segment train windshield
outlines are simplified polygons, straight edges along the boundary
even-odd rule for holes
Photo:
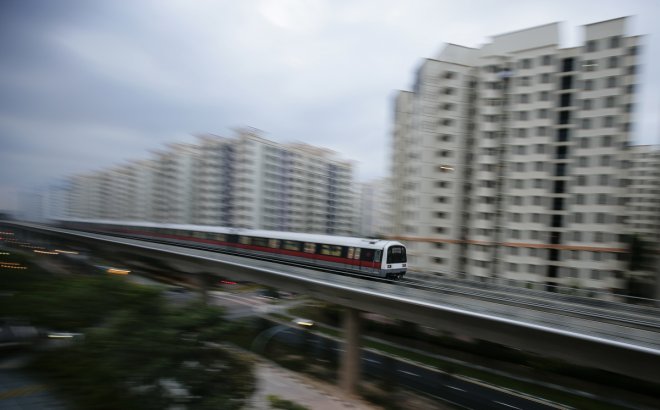
[[[387,263],[390,264],[402,263],[406,263],[406,251],[405,247],[401,246],[390,246],[387,252]]]

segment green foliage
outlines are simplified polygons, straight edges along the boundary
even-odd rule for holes
[[[627,239],[629,252],[629,271],[636,271],[650,269],[651,260],[650,256],[652,252],[649,244],[637,235],[629,235]]]
[[[110,409],[163,409],[175,403],[185,403],[186,408],[193,409],[218,408],[238,410],[255,389],[251,365],[246,359],[211,346],[209,342],[216,342],[229,330],[219,310],[195,303],[179,309],[171,308],[163,304],[148,309],[120,310],[111,315],[102,327],[94,328],[87,333],[84,344],[42,356],[33,367],[45,373],[66,392],[74,396],[81,408]],[[177,393],[177,387],[183,388]]]
[[[269,402],[271,407],[276,409],[291,410],[308,410],[309,408],[289,400],[283,399],[276,395],[268,395],[267,398]]]
[[[157,288],[131,284],[122,277],[68,275],[64,277],[31,273],[26,270],[18,272],[9,280],[11,295],[0,299],[3,315],[26,319],[38,326],[59,330],[85,332],[85,340],[65,348],[40,352],[30,368],[41,376],[45,377],[80,409],[163,409],[179,403],[189,409],[240,409],[254,390],[254,377],[250,360],[216,347],[232,330],[232,325],[225,321],[221,309],[203,305],[198,301],[183,307],[170,306]]]
[[[17,293],[7,301],[7,308],[10,315],[25,318],[37,325],[53,328],[79,331],[87,327],[98,325],[108,314],[116,310],[127,310],[146,313],[160,309],[162,304],[160,292],[152,288],[132,285],[121,278],[102,276],[79,276],[67,278],[44,278],[34,283],[31,289],[25,289]]]

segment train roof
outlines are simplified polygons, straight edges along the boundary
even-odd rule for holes
[[[131,226],[153,228],[178,229],[183,230],[208,232],[270,238],[275,239],[338,245],[355,247],[381,249],[385,246],[394,244],[403,245],[398,242],[389,240],[351,237],[316,234],[292,232],[275,231],[211,226],[188,224],[168,224],[149,222],[103,220],[75,219],[58,219],[57,222],[74,222],[113,225]]]

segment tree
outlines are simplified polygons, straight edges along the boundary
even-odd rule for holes
[[[651,256],[651,250],[649,244],[636,234],[628,236],[628,248],[629,254],[628,267],[630,271],[648,270],[651,266],[652,259]]]

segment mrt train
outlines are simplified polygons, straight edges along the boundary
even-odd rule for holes
[[[395,241],[286,232],[192,225],[92,220],[59,220],[58,225],[64,228],[83,231],[127,237],[149,241],[155,241],[183,246],[192,246],[220,252],[239,254],[244,256],[305,265],[389,279],[401,279],[407,271],[407,259],[405,245]]]

